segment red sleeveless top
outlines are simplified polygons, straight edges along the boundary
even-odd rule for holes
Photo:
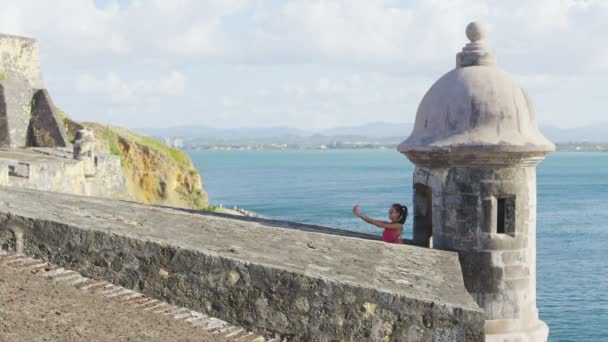
[[[384,229],[383,233],[382,234],[382,239],[384,242],[391,243],[397,243],[402,244],[403,242],[400,237],[400,231],[393,229]]]

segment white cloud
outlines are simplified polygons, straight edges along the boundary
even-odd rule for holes
[[[178,71],[172,71],[168,75],[155,80],[124,80],[115,72],[111,72],[102,78],[97,78],[90,74],[83,74],[79,76],[76,85],[76,89],[83,94],[90,94],[107,97],[112,103],[132,103],[140,101],[143,102],[159,97],[173,97],[183,94],[186,86],[186,77]]]
[[[541,63],[532,63],[535,68],[559,70],[568,59],[593,62],[603,55],[601,48],[580,38],[591,37],[607,30],[608,1],[556,0],[515,1],[415,0],[406,2],[386,0],[338,0],[326,1],[288,0],[277,2],[246,0],[229,0],[131,1],[121,7],[116,0],[103,8],[96,7],[93,1],[61,0],[50,2],[25,0],[18,2],[0,1],[0,31],[36,36],[45,48],[53,49],[53,55],[70,58],[72,63],[97,65],[91,59],[118,62],[126,54],[128,58],[159,63],[174,63],[184,58],[196,59],[211,58],[217,62],[253,64],[318,63],[375,65],[373,69],[390,67],[413,71],[423,66],[430,68],[449,59],[464,43],[463,27],[474,18],[487,21],[491,29],[489,40],[500,53],[498,57],[517,58],[526,62],[534,55],[546,60]]]
[[[588,89],[601,89],[608,70],[608,50],[598,41],[608,33],[608,0],[517,0],[509,1],[487,0],[291,0],[277,1],[255,0],[136,0],[126,1],[110,0],[107,6],[96,7],[94,1],[72,0],[38,1],[34,0],[0,1],[0,31],[37,37],[41,48],[45,79],[58,103],[71,110],[72,114],[94,120],[90,102],[126,125],[169,125],[169,119],[182,123],[197,122],[227,126],[233,124],[314,126],[382,120],[391,121],[412,121],[418,103],[432,82],[454,66],[454,56],[466,42],[464,27],[471,20],[484,20],[489,26],[488,44],[496,51],[499,65],[516,76],[530,91],[542,119],[555,124],[569,124],[576,120],[603,120],[601,113],[608,104],[608,99],[588,98]],[[586,103],[586,113],[572,117],[563,104],[566,98]],[[73,97],[74,91],[84,96]]]
[[[218,54],[226,40],[223,36],[222,18],[240,9],[245,2],[239,0],[173,1],[130,1],[123,7],[115,0],[102,8],[96,7],[94,1],[72,0],[40,1],[36,0],[23,0],[18,2],[0,1],[0,31],[16,34],[36,37],[44,47],[53,49],[64,57],[74,57],[73,61],[82,62],[83,57],[103,58],[120,56],[126,54],[137,57],[181,55],[192,56],[210,56]]]
[[[0,6],[3,10],[0,14],[0,31],[9,32],[20,35],[33,36],[61,52],[62,49],[71,54],[81,54],[85,51],[91,53],[105,51],[113,53],[129,51],[129,44],[126,32],[122,31],[120,26],[115,25],[115,20],[120,10],[115,4],[104,9],[96,8],[93,1],[68,0],[56,1],[45,1],[23,0],[18,2],[1,1]]]
[[[257,53],[267,53],[276,54],[275,58],[298,62],[367,63],[373,64],[388,63],[414,64],[423,61],[430,62],[438,60],[437,47],[442,49],[446,42],[456,47],[459,41],[445,38],[454,38],[454,27],[462,27],[467,20],[485,11],[484,6],[460,6],[459,1],[435,2],[439,6],[429,6],[427,1],[414,1],[407,6],[385,1],[374,0],[324,1],[288,0],[276,6],[257,7],[257,25],[252,44],[262,48]],[[448,24],[457,21],[457,26]]]
[[[106,59],[126,54],[137,60],[163,60],[167,63],[185,58],[212,58],[216,61],[252,64],[301,63],[366,64],[414,69],[443,62],[461,48],[464,42],[464,25],[475,18],[487,21],[491,29],[489,40],[493,46],[523,60],[538,55],[547,57],[560,52],[562,62],[566,57],[579,60],[595,60],[601,49],[580,38],[591,37],[607,30],[608,2],[596,0],[516,0],[512,1],[414,0],[405,2],[388,0],[331,0],[326,1],[288,0],[277,2],[254,0],[209,0],[149,1],[133,0],[121,7],[117,0],[102,8],[96,7],[93,1],[59,0],[48,2],[24,0],[18,2],[0,1],[0,31],[36,36],[45,48],[49,47],[63,56],[74,56],[73,61],[84,63],[83,57]]]

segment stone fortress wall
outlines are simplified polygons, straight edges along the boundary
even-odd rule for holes
[[[50,96],[43,83],[38,46],[34,39],[0,34],[0,184],[21,187],[83,195],[125,199],[129,198],[126,182],[121,167],[119,157],[110,155],[107,148],[99,144],[88,153],[80,156],[76,155]]]
[[[0,185],[10,186],[67,193],[76,195],[91,196],[129,200],[129,193],[122,169],[120,158],[107,154],[102,154],[92,157],[90,163],[94,166],[92,170],[86,166],[89,161],[73,159],[71,152],[48,148],[30,148],[17,150],[0,149]]]
[[[2,57],[2,62],[0,65],[0,74],[3,78],[14,73],[20,75],[30,84],[32,88],[43,88],[42,74],[40,66],[40,59],[38,46],[36,40],[31,38],[16,36],[12,35],[0,34],[0,54]]]
[[[261,333],[279,334],[288,340],[409,341],[547,341],[548,327],[538,317],[536,305],[536,165],[555,147],[539,133],[535,112],[525,91],[507,74],[496,67],[496,59],[484,42],[485,28],[476,22],[467,27],[469,42],[457,56],[457,66],[433,85],[419,105],[413,133],[397,148],[417,166],[414,175],[414,243],[437,249],[386,244],[354,234],[290,223],[231,217],[27,189],[66,190],[71,193],[102,196],[100,188],[108,189],[121,183],[111,177],[119,166],[93,145],[90,133],[83,131],[73,147],[57,148],[62,137],[54,131],[56,118],[47,93],[33,93],[33,101],[26,149],[6,148],[0,152],[0,247],[7,252],[25,253],[79,272],[88,277],[105,280],[181,306],[207,313]],[[4,110],[9,116],[26,114]],[[43,141],[46,145],[27,145]]]
[[[209,213],[189,213],[184,210],[10,187],[0,187],[0,247],[6,251],[23,253],[80,273],[89,278],[104,280],[180,306],[199,311],[268,336],[278,334],[287,341],[483,341],[484,314],[465,289],[457,253],[408,246],[392,245],[344,231],[334,234],[318,233],[320,227],[284,222]],[[43,210],[31,203],[46,203]]]
[[[38,46],[34,39],[8,35],[0,35],[0,146],[17,147],[26,146],[32,106],[32,100],[36,92],[44,87],[41,73]]]

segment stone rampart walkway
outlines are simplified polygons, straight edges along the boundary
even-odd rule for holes
[[[49,263],[18,254],[0,254],[0,327],[0,342],[9,341],[159,341],[233,341],[247,342],[278,341],[274,339],[269,340],[239,327],[201,313],[162,302],[105,281],[99,281],[85,277],[76,272],[61,268]]]

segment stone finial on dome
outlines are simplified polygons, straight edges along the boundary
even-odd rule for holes
[[[462,50],[461,52],[456,55],[456,67],[463,67],[485,65],[496,65],[496,59],[494,54],[487,46],[484,41],[487,33],[486,26],[480,22],[475,21],[468,24],[466,28],[466,35],[470,41]]]
[[[473,42],[479,41],[484,39],[487,33],[487,29],[485,25],[483,23],[479,22],[472,22],[467,25],[466,30],[466,35],[472,43]]]

